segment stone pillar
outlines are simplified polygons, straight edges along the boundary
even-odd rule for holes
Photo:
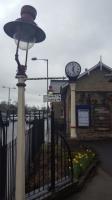
[[[76,83],[74,82],[72,83],[70,83],[71,95],[71,117],[70,132],[70,137],[73,138],[77,138],[76,129],[76,106],[75,95]]]

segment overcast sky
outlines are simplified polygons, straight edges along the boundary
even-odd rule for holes
[[[29,50],[28,66],[27,73],[28,77],[41,77],[46,76],[46,61],[31,61],[32,57],[44,58],[49,60],[49,76],[65,76],[65,66],[68,62],[72,61],[76,61],[80,63],[83,72],[85,68],[90,68],[99,62],[100,56],[102,54],[102,59],[105,64],[111,67],[112,65],[112,0],[44,0],[0,0],[0,45],[1,49],[0,58],[0,101],[8,101],[8,89],[3,89],[2,86],[11,87],[15,87],[17,82],[15,78],[16,72],[17,67],[14,58],[16,47],[13,40],[6,35],[3,30],[4,24],[10,21],[14,20],[20,16],[20,11],[22,6],[28,4],[34,6],[37,10],[37,14],[36,23],[45,31],[46,35],[46,40],[40,44],[36,44],[33,48]],[[42,95],[46,93],[46,81],[26,81],[26,104],[38,106],[39,105],[45,105],[42,101]],[[17,101],[17,87],[16,90],[11,89],[11,103]]]

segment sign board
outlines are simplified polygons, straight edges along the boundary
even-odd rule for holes
[[[43,98],[43,102],[60,102],[61,100],[61,95],[59,94],[55,94],[51,95],[44,95]]]
[[[86,110],[82,109],[84,110],[79,109],[78,112],[78,126],[81,127],[81,126],[84,127],[89,127],[89,110]]]

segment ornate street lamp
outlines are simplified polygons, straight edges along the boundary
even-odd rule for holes
[[[24,200],[25,198],[25,100],[24,100],[25,82],[27,77],[26,74],[27,65],[28,49],[29,49],[36,43],[42,42],[45,38],[46,37],[44,31],[39,27],[37,25],[34,21],[36,17],[37,13],[36,9],[34,7],[27,5],[26,5],[22,7],[21,12],[21,18],[19,18],[14,21],[8,23],[4,25],[4,30],[7,35],[15,40],[17,47],[15,57],[15,59],[18,65],[18,69],[17,72],[16,77],[18,80],[17,87],[18,85],[18,117],[17,138],[17,151],[16,170],[16,200]],[[24,50],[26,54],[25,59],[25,64],[21,65],[19,60],[18,53],[19,49]]]

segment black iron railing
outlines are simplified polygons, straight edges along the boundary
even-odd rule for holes
[[[27,197],[31,197],[31,196],[36,198],[43,197],[44,199],[44,195],[49,194],[49,192],[55,191],[56,188],[61,187],[68,184],[68,183],[72,183],[73,179],[73,169],[71,152],[66,140],[64,134],[60,134],[62,133],[56,129],[54,118],[54,113],[52,110],[50,119],[51,125],[51,131],[49,131],[48,136],[49,140],[43,141],[40,145],[39,151],[37,152],[36,153],[33,160],[28,163],[30,163],[29,168],[29,174],[27,174],[26,189]]]
[[[55,189],[60,188],[65,186],[69,183],[72,183],[73,179],[73,170],[71,152],[68,144],[65,138],[65,135],[56,128],[54,117],[54,112],[52,111],[47,120],[46,117],[46,111],[39,111],[32,113],[30,113],[25,116],[26,122],[26,132],[25,139],[26,153],[25,151],[26,157],[25,173],[26,183],[25,187],[26,191],[26,199],[44,198],[47,195],[51,194]],[[0,115],[0,199],[7,200],[15,200],[15,181],[16,159],[16,138],[17,132],[16,134],[17,122],[17,116],[13,113],[10,118],[6,118],[9,120],[9,125],[8,123],[4,123],[2,119],[2,115]],[[47,124],[50,124],[47,130]]]

